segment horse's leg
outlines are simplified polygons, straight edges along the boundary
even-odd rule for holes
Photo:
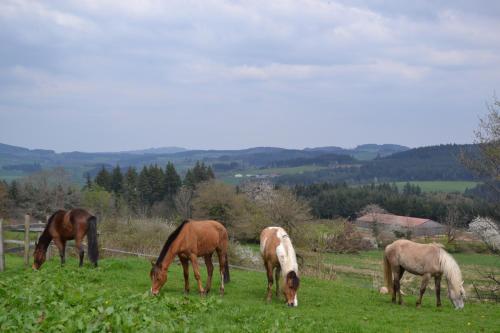
[[[266,264],[267,277],[268,279],[267,299],[268,302],[270,302],[272,298],[272,294],[273,278],[273,267],[272,263],[268,262]]]
[[[57,237],[53,239],[55,244],[59,251],[61,263],[61,266],[63,266],[65,262],[65,257],[64,259],[65,251],[65,242],[61,241],[62,240],[58,237]]]
[[[63,245],[62,252],[62,256],[61,260],[62,264],[65,264],[65,255],[66,245],[66,241],[63,241],[62,244]]]
[[[185,283],[184,288],[184,292],[186,295],[189,294],[189,288],[190,290],[189,281],[189,263],[188,259],[179,257],[180,260],[183,268],[184,281]]]
[[[220,275],[221,277],[220,294],[222,297],[224,294],[224,288],[225,290],[224,283],[224,274],[226,262],[226,258],[224,253],[220,250],[217,250],[218,257],[219,261]]]
[[[207,278],[205,290],[205,293],[208,294],[211,288],[212,277],[213,273],[213,269],[214,267],[212,261],[212,254],[210,254],[204,257],[204,258],[207,269]]]
[[[402,305],[403,303],[401,291],[400,286],[400,282],[402,278],[405,271],[405,269],[401,266],[400,265],[400,269],[399,276],[397,286],[399,301],[399,305]]]
[[[399,299],[398,303],[402,305],[402,298],[400,290],[400,281],[404,272],[404,268],[401,266],[395,266],[397,267],[393,267],[392,272],[393,270],[393,289],[392,302],[396,304],[396,295],[397,293]]]
[[[81,238],[77,236],[75,239],[75,244],[76,250],[79,256],[79,267],[83,267],[84,251],[82,244],[81,243]]]
[[[417,301],[416,306],[419,307],[421,306],[422,298],[424,294],[429,281],[431,276],[430,275],[429,273],[425,274],[424,274],[422,278],[421,284],[419,297]]]
[[[205,292],[202,285],[199,267],[197,259],[197,257],[195,254],[191,254],[190,258],[192,265],[195,277],[195,278],[197,281],[199,291],[201,296],[205,295]]]
[[[279,284],[280,274],[281,270],[280,267],[277,267],[275,271],[275,275],[276,291],[276,295],[278,298],[279,294]]]
[[[399,266],[394,266],[392,267],[393,277],[393,286],[392,299],[392,303],[396,304],[396,295],[399,289],[399,276],[400,272],[399,270]]]
[[[441,281],[441,275],[437,275],[435,278],[435,287],[437,307],[440,307],[441,305],[440,291]]]

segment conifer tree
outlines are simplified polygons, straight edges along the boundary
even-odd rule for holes
[[[112,170],[110,185],[111,191],[118,195],[120,195],[122,192],[123,175],[122,175],[120,167],[118,165]]]
[[[102,166],[102,168],[97,175],[95,179],[95,183],[109,192],[112,190],[111,187],[111,176],[104,166]]]

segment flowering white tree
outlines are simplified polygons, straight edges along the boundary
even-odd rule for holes
[[[493,220],[489,218],[485,217],[476,217],[469,225],[469,230],[482,239],[487,246],[494,252],[500,252],[500,229],[497,223]]]

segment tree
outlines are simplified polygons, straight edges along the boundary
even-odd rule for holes
[[[101,218],[108,216],[112,213],[113,203],[113,198],[111,194],[103,188],[97,185],[83,191],[82,196],[84,206],[90,209],[93,213],[97,215]]]
[[[490,218],[480,217],[476,217],[469,225],[470,231],[476,234],[488,247],[492,251],[498,253],[500,252],[500,228],[498,224]]]
[[[182,181],[174,166],[172,162],[168,162],[165,170],[164,179],[164,195],[168,210],[171,211],[175,210],[175,197],[179,190],[182,185]]]
[[[280,189],[271,191],[268,196],[263,196],[257,203],[258,207],[262,210],[271,225],[280,226],[284,228],[293,236],[298,223],[311,220],[310,209],[309,205],[303,200],[299,198],[291,191],[287,189]]]
[[[365,215],[369,215],[373,223],[371,223],[371,227],[372,233],[376,243],[377,247],[378,247],[382,244],[380,237],[381,232],[378,218],[378,214],[387,214],[387,211],[378,205],[376,204],[370,204],[366,206],[357,214],[360,217]]]
[[[174,200],[176,209],[180,216],[184,219],[188,219],[192,217],[192,209],[193,191],[190,187],[186,186],[182,186],[178,192]]]
[[[123,175],[122,175],[120,167],[117,165],[113,170],[110,177],[110,190],[117,195],[120,195],[122,192]]]
[[[447,244],[452,243],[455,239],[457,235],[459,223],[459,218],[460,214],[458,205],[454,205],[452,206],[448,206],[447,209],[447,214],[444,220],[445,231],[447,239]]]
[[[145,166],[144,166],[140,173],[138,177],[138,188],[139,200],[141,204],[143,206],[148,208],[152,206],[153,202],[153,190],[150,183],[149,174],[149,168]]]
[[[474,171],[477,175],[486,179],[489,186],[498,194],[500,194],[500,100],[494,97],[493,103],[487,105],[488,113],[485,117],[480,119],[478,130],[474,131],[475,137],[474,143],[478,146],[478,152],[472,151],[463,151],[461,155],[461,159],[465,166]]]
[[[95,179],[95,183],[107,191],[111,191],[112,190],[111,185],[112,181],[110,173],[108,172],[104,166],[102,166],[101,170],[100,170]]]
[[[22,208],[25,212],[29,213],[36,217],[45,218],[47,214],[52,214],[55,210],[63,208],[71,208],[79,205],[80,201],[80,192],[71,182],[69,174],[62,168],[56,168],[49,170],[44,170],[22,179],[19,189],[18,200],[18,207]]]
[[[204,162],[197,161],[195,165],[192,169],[188,169],[185,177],[184,184],[189,187],[193,189],[200,183],[216,178],[211,167],[205,165]]]
[[[20,202],[19,184],[16,180],[13,180],[10,185],[8,191],[9,197],[13,202],[15,206],[18,206]]]
[[[138,175],[136,169],[132,167],[129,167],[123,179],[123,197],[127,205],[132,212],[137,213],[139,208],[139,204],[138,181]]]
[[[85,176],[86,180],[85,185],[83,189],[85,190],[86,189],[90,189],[92,186],[92,180],[90,175],[87,171],[87,173],[85,173]]]
[[[4,181],[0,181],[0,217],[5,216],[6,216],[9,210],[10,203],[9,194],[9,188],[8,184]]]
[[[155,164],[149,168],[149,181],[151,189],[151,205],[155,204],[154,203],[162,201],[165,195],[164,180],[164,174],[163,169],[159,167]]]

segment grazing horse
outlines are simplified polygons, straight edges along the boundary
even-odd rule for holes
[[[205,295],[210,291],[213,271],[212,255],[216,250],[219,261],[221,279],[220,294],[224,295],[224,283],[228,283],[230,279],[228,262],[227,258],[228,234],[224,226],[220,222],[209,220],[203,221],[185,220],[168,238],[156,262],[152,261],[152,268],[150,272],[150,276],[152,284],[151,291],[152,295],[157,295],[167,280],[168,267],[178,255],[183,268],[185,286],[184,289],[186,294],[189,293],[189,261],[191,261],[195,277],[197,281],[200,294]],[[202,286],[197,257],[204,257],[207,268],[208,275],[205,290]]]
[[[291,239],[284,229],[280,227],[267,227],[261,232],[260,239],[260,249],[261,253],[267,273],[268,282],[267,295],[267,301],[271,301],[273,280],[273,271],[275,268],[276,290],[276,296],[279,296],[279,277],[280,271],[283,279],[283,290],[288,306],[298,306],[297,293],[300,281],[298,275],[298,266],[295,251],[292,245]]]
[[[396,303],[396,292],[399,297],[399,304],[402,304],[402,300],[400,286],[400,281],[405,271],[422,276],[420,292],[416,305],[420,307],[427,285],[431,277],[434,277],[437,303],[437,307],[441,306],[440,291],[441,279],[443,274],[447,280],[448,286],[448,296],[456,309],[460,309],[464,307],[464,302],[465,294],[461,272],[458,265],[451,255],[444,250],[440,244],[421,244],[406,240],[397,240],[385,248],[384,257],[384,274],[385,284],[389,292],[392,292],[392,302]]]
[[[51,241],[53,240],[59,251],[62,266],[65,262],[65,253],[66,241],[71,240],[75,240],[75,245],[80,261],[80,267],[83,265],[84,251],[82,244],[82,239],[87,235],[89,258],[93,265],[97,267],[98,255],[97,228],[97,218],[84,209],[78,208],[67,211],[63,210],[56,211],[48,220],[47,225],[36,244],[34,254],[34,263],[32,267],[35,269],[39,269],[46,259],[46,251]]]

